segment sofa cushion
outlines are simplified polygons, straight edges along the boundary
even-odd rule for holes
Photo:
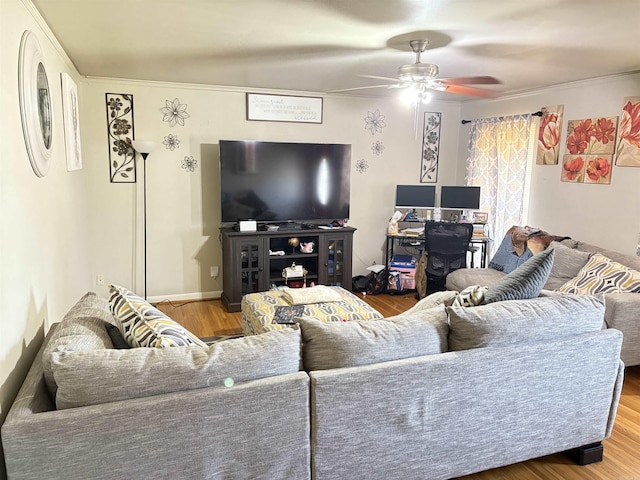
[[[311,318],[303,318],[297,319],[301,327],[303,344],[302,350],[304,368],[308,371],[357,366],[426,355],[441,353],[447,350],[447,335],[448,331],[447,318],[443,306],[438,306],[433,308],[383,319],[362,321],[335,322],[327,323]]]
[[[113,348],[113,344],[107,331],[107,327],[114,319],[108,308],[108,301],[92,292],[88,292],[70,309],[55,329],[43,350],[42,360],[45,383],[52,398],[55,398],[57,387],[53,375],[51,365],[51,360],[53,352],[72,351],[87,351],[99,349],[101,350]]]
[[[207,347],[204,343],[189,331],[144,300],[123,287],[110,285],[110,294],[109,303],[111,311],[124,338],[131,347],[160,347],[158,348],[194,345],[202,347]]]
[[[558,288],[559,292],[587,295],[601,293],[640,293],[640,272],[632,269],[610,259],[602,254],[596,253],[589,260],[579,272],[577,276]]]
[[[518,300],[534,298],[538,296],[548,278],[552,266],[555,251],[551,249],[542,252],[532,257],[513,271],[506,275],[487,290],[484,297],[484,304],[507,300]]]
[[[462,350],[481,347],[505,345],[524,342],[548,341],[560,337],[599,330],[603,327],[605,307],[604,299],[600,297],[572,295],[555,295],[551,297],[543,297],[526,300],[506,301],[493,303],[470,308],[455,306],[447,307],[449,318],[449,350]]]
[[[555,250],[552,268],[544,288],[548,290],[555,290],[570,280],[576,277],[581,269],[588,261],[592,254],[573,248],[571,248],[559,242],[551,242],[550,248]]]
[[[159,349],[151,348],[134,348],[126,350],[111,350],[75,352],[55,352],[52,357],[52,371],[58,387],[56,405],[58,409],[70,408],[214,386],[229,387],[241,382],[298,372],[300,368],[300,331],[296,328],[218,342],[206,348],[191,346]]]
[[[461,291],[468,287],[473,285],[492,286],[505,276],[505,273],[491,268],[464,268],[449,273],[446,278],[446,287],[448,290]]]
[[[448,306],[452,304],[458,295],[458,291],[437,291],[439,292],[434,292],[423,298],[412,307],[404,312],[403,313],[404,316],[412,314],[412,313],[430,309],[441,305]]]

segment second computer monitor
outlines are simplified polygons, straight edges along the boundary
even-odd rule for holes
[[[396,192],[396,199],[395,208],[409,208],[416,209],[433,208],[435,205],[435,185],[397,185]]]
[[[477,210],[480,208],[480,186],[442,186],[440,196],[440,207],[446,209]]]

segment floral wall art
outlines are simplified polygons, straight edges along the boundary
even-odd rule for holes
[[[624,99],[623,110],[620,119],[618,147],[616,153],[616,165],[640,167],[640,97],[628,97]]]
[[[440,129],[441,125],[441,112],[425,112],[421,164],[420,183],[437,183],[439,155]]]
[[[618,117],[601,117],[578,120],[570,120],[567,124],[567,134],[566,145],[561,176],[561,180],[566,182],[583,183],[611,184],[611,173],[617,126]]]
[[[543,113],[540,122],[537,147],[536,160],[536,164],[541,165],[556,165],[559,159],[561,128],[563,117],[564,105],[545,106],[541,110]]]
[[[131,145],[131,140],[134,136],[133,113],[133,95],[129,94],[124,94],[106,93],[107,129],[109,144],[110,178],[111,183],[136,183],[136,171],[135,152]]]

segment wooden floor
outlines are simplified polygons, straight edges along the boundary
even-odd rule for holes
[[[578,466],[561,454],[552,455],[463,477],[466,480],[493,480],[497,479],[512,480],[640,480],[640,366],[626,368],[623,391],[612,436],[604,442],[604,461],[586,466]],[[202,301],[157,304],[158,308],[192,332],[200,337],[241,333],[241,313],[227,313],[220,300]],[[366,302],[386,316],[391,316],[402,312],[414,305],[416,301],[412,295],[398,295],[394,296],[382,295],[362,297]]]

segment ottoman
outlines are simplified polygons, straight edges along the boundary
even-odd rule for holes
[[[285,328],[290,328],[291,324],[283,324],[274,322],[275,312],[294,308],[284,297],[284,292],[276,290],[248,294],[243,297],[241,302],[242,322],[243,335],[253,335]],[[296,308],[296,316],[314,318],[326,322],[333,322],[347,320],[367,320],[384,318],[379,312],[350,292],[340,287],[326,287],[336,293],[336,301],[303,304]]]

